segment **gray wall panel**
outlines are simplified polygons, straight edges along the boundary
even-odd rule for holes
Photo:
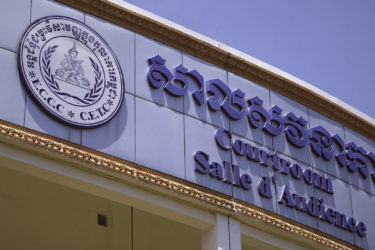
[[[323,126],[331,136],[338,135],[345,141],[344,127],[328,118],[313,110],[309,109],[309,113],[310,129],[319,126]],[[349,181],[349,177],[348,173],[346,169],[342,169],[335,158],[329,161],[324,160],[322,156],[318,157],[313,151],[312,153],[312,163],[313,167],[323,171],[336,177],[344,180],[347,182]],[[338,145],[334,142],[332,142],[333,150],[334,155],[341,152],[341,150]]]
[[[361,237],[356,234],[355,237],[355,241],[356,245],[365,249],[373,249],[375,245],[375,216],[373,216],[375,204],[375,197],[361,190],[352,187],[351,191],[353,210],[353,216],[357,221],[361,221],[365,223],[367,228],[366,231],[367,237]]]
[[[136,62],[135,63],[136,71],[135,75],[136,83],[135,90],[136,88],[136,96],[138,96],[156,103],[176,110],[182,112],[183,110],[183,98],[176,98],[169,95],[165,92],[163,88],[166,82],[164,80],[160,88],[154,89],[149,85],[147,78],[147,74],[149,70],[149,66],[148,59],[159,55],[166,60],[166,67],[171,70],[178,65],[182,64],[182,56],[181,52],[171,48],[172,47],[167,46],[138,34],[136,34],[136,58],[135,56]]]
[[[226,194],[228,195],[232,195],[232,187],[231,185],[210,177],[209,174],[203,175],[195,171],[194,170],[194,155],[196,151],[202,151],[209,155],[209,161],[210,163],[214,161],[218,163],[222,166],[224,161],[231,163],[231,156],[229,151],[225,151],[217,147],[215,141],[215,135],[216,127],[191,117],[185,115],[185,140],[186,172],[186,180],[199,184]]]
[[[85,22],[89,27],[93,27],[98,34],[103,37],[110,47],[111,48],[120,64],[124,79],[125,85],[125,91],[129,93],[134,94],[134,85],[135,55],[134,57],[135,51],[135,36],[134,32],[128,30],[118,26],[110,23],[99,18],[86,14],[85,17]]]
[[[56,2],[48,0],[32,0],[31,22],[33,22],[38,19],[46,16],[55,15],[70,17],[82,22],[84,22],[84,16],[83,12],[77,10]]]
[[[190,78],[189,85],[189,90],[187,94],[184,98],[184,113],[211,124],[221,127],[229,128],[229,120],[221,109],[215,112],[210,111],[208,106],[206,102],[200,106],[193,100],[191,93],[197,89],[197,85]],[[183,56],[183,66],[189,70],[197,70],[202,76],[204,80],[204,88],[206,91],[207,87],[206,82],[213,79],[219,79],[227,85],[227,72],[213,65],[191,56],[184,53]],[[208,97],[205,92],[205,100]],[[219,101],[223,98],[224,97],[220,96]]]
[[[310,147],[307,146],[303,148],[298,148],[288,143],[285,133],[279,135],[274,137],[273,140],[274,149],[293,158],[303,162],[311,166],[311,156]],[[309,129],[308,116],[308,109],[302,105],[278,94],[271,91],[270,98],[271,96],[271,107],[275,105],[279,106],[282,110],[282,115],[284,116],[290,112],[292,112],[298,117],[302,117],[308,122],[305,126],[306,129]],[[285,131],[285,124],[284,129]]]
[[[348,218],[353,216],[352,202],[350,188],[352,187],[347,183],[343,182],[342,180],[336,179],[332,176],[326,174],[322,172],[318,172],[322,175],[332,180],[332,183],[334,194],[329,194],[320,190],[316,188],[315,191],[315,197],[323,199],[325,208],[331,208],[341,213],[344,213]],[[346,230],[341,229],[333,224],[328,223],[325,221],[318,220],[318,230],[328,233],[338,238],[354,244],[354,234]]]
[[[229,72],[228,76],[228,80],[229,86],[232,90],[239,89],[245,93],[244,101],[253,98],[256,96],[263,100],[263,106],[267,111],[271,108],[270,103],[270,91],[267,89],[252,82],[248,80],[235,75]],[[247,115],[248,115],[247,108],[245,114],[242,119],[238,120],[231,120],[230,125],[231,131],[236,134],[258,143],[265,146],[269,147],[273,147],[273,140],[271,136],[264,132],[261,127],[259,128],[253,128],[250,124]]]
[[[125,94],[125,97],[123,103],[116,116],[109,122],[97,128],[82,130],[82,145],[107,153],[126,160],[134,162],[135,160],[135,114],[134,105],[135,97],[129,94]]]
[[[183,179],[185,177],[184,160],[184,141],[183,116],[179,113],[168,108],[160,106],[144,99],[136,98],[135,106],[136,108],[136,157],[135,162],[139,164]]]
[[[375,154],[375,142],[371,141],[368,139],[349,129],[345,127],[345,137],[346,143],[354,142],[358,147],[362,147],[366,152],[367,153],[371,152]],[[368,178],[363,178],[358,171],[357,171],[353,173],[349,173],[349,175],[350,183],[355,186],[372,194],[375,194],[375,184],[374,179],[372,179],[370,175]],[[369,159],[367,162],[368,169],[372,173],[375,169],[375,162],[371,162]]]
[[[2,91],[0,91],[0,119],[1,119],[20,125],[24,125],[25,105],[25,90],[23,85],[19,77],[16,60],[16,54],[4,49],[0,49],[0,73],[1,77],[0,84]]]
[[[278,214],[279,214],[290,219],[293,219],[313,228],[317,228],[317,220],[306,212],[302,212],[288,206],[287,205],[284,199],[284,203],[277,202],[282,199],[283,189],[286,185],[291,195],[296,194],[308,200],[311,196],[315,196],[314,193],[314,186],[306,183],[303,178],[298,179],[294,179],[289,171],[287,171],[288,174],[275,173],[275,179],[276,197],[272,199],[274,199],[276,203],[277,209]],[[303,171],[307,170],[305,169],[313,170],[312,167],[297,161],[285,155],[280,154],[280,157],[284,159],[300,166]]]
[[[247,155],[239,155],[233,152],[232,153],[232,163],[239,166],[240,172],[241,175],[245,173],[250,175],[252,182],[251,188],[248,191],[238,187],[233,187],[233,196],[238,199],[255,205],[276,213],[277,211],[275,200],[276,194],[276,190],[274,185],[272,185],[271,192],[273,198],[264,198],[259,195],[258,188],[258,184],[262,179],[263,176],[268,177],[272,177],[273,171],[271,165],[265,166],[260,165],[259,163],[248,159]],[[258,147],[259,150],[270,151],[270,149],[263,146],[252,141],[242,138],[238,136],[234,135],[232,139],[233,142],[238,139],[254,147]]]
[[[34,102],[30,95],[26,95],[26,103],[25,122],[24,126],[28,128],[32,129],[57,137],[79,144],[81,143],[81,130],[64,124],[58,121],[53,118],[43,110],[42,110],[40,106]]]
[[[2,35],[0,41],[0,47],[5,48],[12,51],[16,51],[19,39],[20,39],[22,34],[25,29],[30,23],[30,18],[31,0],[19,0],[15,1],[0,1],[0,32]]]

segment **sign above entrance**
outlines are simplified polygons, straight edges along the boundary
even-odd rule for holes
[[[104,39],[88,26],[74,19],[58,16],[50,16],[38,20],[31,24],[25,32],[19,44],[18,57],[18,65],[21,77],[26,87],[35,100],[46,111],[57,119],[70,125],[85,128],[98,126],[110,120],[120,108],[124,94],[124,83],[121,69],[114,54]]]

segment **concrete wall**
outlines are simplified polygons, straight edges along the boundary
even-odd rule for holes
[[[2,222],[0,226],[0,249],[85,249],[128,249],[139,250],[158,249],[162,250],[173,249],[200,249],[201,244],[200,231],[189,226],[173,221],[112,201],[44,180],[1,167],[0,168],[0,201],[2,205],[0,211]],[[98,225],[98,214],[107,217],[107,225]]]

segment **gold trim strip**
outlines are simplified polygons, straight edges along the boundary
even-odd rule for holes
[[[226,52],[215,46],[156,21],[104,0],[56,0],[58,1],[93,15],[146,36],[211,63],[266,87],[302,104],[338,122],[372,140],[375,141],[375,125],[312,91],[293,82],[230,53]]]
[[[278,215],[267,212],[262,209],[255,206],[238,200],[231,197],[200,186],[181,179],[164,174],[133,163],[118,159],[100,152],[69,142],[42,133],[0,120],[0,141],[7,142],[17,146],[22,145],[30,146],[29,149],[42,149],[42,152],[49,153],[55,157],[60,156],[77,161],[75,165],[81,163],[88,164],[91,170],[95,171],[101,169],[109,171],[125,178],[139,184],[144,183],[149,190],[151,190],[157,187],[172,195],[172,193],[180,195],[201,202],[202,205],[207,204],[211,207],[220,209],[235,217],[251,219],[274,226],[274,227],[320,244],[320,245],[334,249],[360,249],[352,245],[343,241],[339,240],[313,229],[301,225],[297,222],[286,219]]]

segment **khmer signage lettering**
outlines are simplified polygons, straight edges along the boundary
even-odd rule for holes
[[[375,155],[352,142],[345,144],[343,139],[337,134],[331,136],[323,126],[317,126],[310,129],[306,128],[307,120],[303,117],[299,117],[290,112],[282,117],[282,108],[275,105],[268,111],[262,106],[263,101],[257,96],[247,100],[244,99],[245,93],[238,89],[231,90],[221,79],[212,79],[205,82],[201,74],[195,69],[189,70],[181,65],[176,67],[172,73],[165,65],[165,60],[158,55],[148,60],[150,66],[148,74],[149,85],[154,89],[163,87],[166,92],[176,97],[181,97],[187,94],[189,78],[196,82],[198,89],[192,93],[196,105],[202,105],[205,101],[211,112],[217,112],[221,110],[230,120],[238,120],[246,116],[252,129],[261,129],[272,137],[284,133],[288,143],[297,148],[303,148],[309,145],[316,158],[320,157],[326,161],[336,160],[343,171],[347,171],[351,174],[358,174],[364,179],[370,178],[375,182],[375,170],[370,171],[368,166],[370,162],[375,163]],[[277,181],[277,174],[289,176],[291,181],[298,181],[321,190],[330,195],[335,195],[331,180],[309,169],[303,170],[299,164],[280,157],[276,151],[266,151],[239,139],[232,141],[232,134],[228,129],[220,128],[216,130],[215,138],[217,146],[226,151],[231,151],[238,156],[243,157],[250,161],[259,163],[259,167],[271,167],[273,171],[272,176],[263,176],[259,183],[252,183],[252,177],[246,173],[240,174],[239,166],[225,161],[218,162],[203,151],[197,150],[193,156],[195,161],[194,170],[197,173],[246,191],[255,186],[260,196],[266,199],[272,198],[271,188]],[[283,185],[281,193],[277,200],[280,205],[284,205],[299,212],[308,214],[313,217],[363,237],[366,235],[366,224],[331,208],[325,208],[324,199],[317,197],[303,197],[295,193],[291,193],[287,185]],[[333,144],[337,145],[340,150],[334,153]]]

